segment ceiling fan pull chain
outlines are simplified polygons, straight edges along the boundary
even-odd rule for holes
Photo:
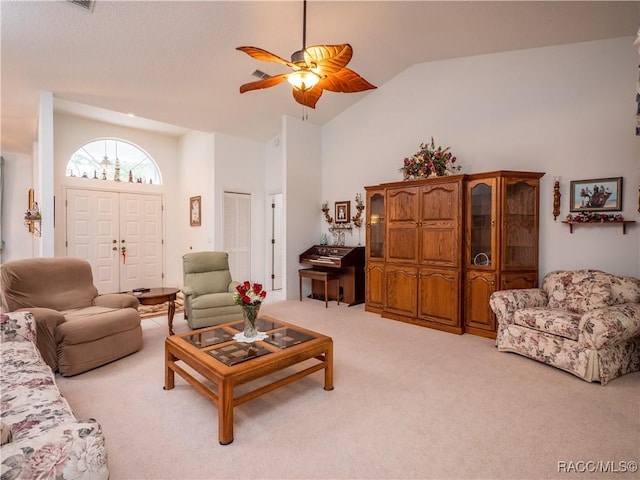
[[[304,52],[306,49],[306,16],[307,4],[306,0],[304,0],[303,3],[303,34],[302,51]]]

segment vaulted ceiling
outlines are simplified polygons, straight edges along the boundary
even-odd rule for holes
[[[251,74],[257,68],[271,75],[287,71],[281,65],[256,61],[234,48],[244,45],[258,46],[287,59],[302,46],[302,1],[122,1],[96,0],[91,11],[65,1],[0,1],[1,33],[2,151],[30,153],[35,139],[40,90],[54,93],[56,110],[108,121],[180,135],[186,129],[221,132],[265,142],[279,133],[283,114],[302,118],[304,108],[293,100],[290,86],[285,83],[269,89],[239,94],[239,85],[256,79]],[[379,88],[413,63],[625,36],[635,36],[640,22],[640,2],[516,1],[485,2],[389,1],[309,1],[307,5],[307,45],[350,43],[355,51],[349,66]],[[324,93],[315,110],[307,110],[308,121],[322,125],[367,95],[375,95],[375,90],[353,94]]]

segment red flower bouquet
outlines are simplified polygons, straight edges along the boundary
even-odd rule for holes
[[[249,281],[244,281],[243,283],[238,285],[234,294],[234,300],[235,304],[244,305],[260,305],[265,298],[267,292],[263,288],[262,284],[256,283],[251,284]]]

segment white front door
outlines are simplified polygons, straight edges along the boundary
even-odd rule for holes
[[[67,249],[67,256],[81,258],[88,260],[92,267],[95,285],[101,293],[111,293],[120,291],[119,286],[119,206],[118,193],[114,192],[68,189],[66,201]]]
[[[120,248],[121,252],[120,271],[120,291],[128,291],[138,287],[157,287],[163,285],[162,276],[163,272],[162,235],[162,203],[160,195],[149,195],[126,193],[120,193]],[[122,247],[126,248],[124,258],[122,254]]]
[[[87,259],[92,267],[95,285],[100,293],[111,293],[129,290],[138,287],[158,287],[163,285],[162,201],[160,195],[153,195],[77,189],[68,189],[66,193],[67,241],[67,256]]]

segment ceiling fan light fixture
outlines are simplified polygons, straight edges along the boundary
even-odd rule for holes
[[[294,52],[290,62],[261,48],[249,46],[242,46],[235,48],[245,53],[255,59],[282,64],[290,68],[294,72],[270,76],[257,81],[246,83],[240,86],[240,93],[272,87],[281,83],[286,79],[293,87],[293,97],[297,103],[313,109],[325,90],[336,92],[353,93],[377,88],[355,72],[346,67],[352,56],[353,50],[350,44],[306,46],[306,0],[303,1],[303,36],[302,49]]]
[[[315,73],[308,69],[304,68],[299,70],[292,73],[287,76],[287,80],[292,86],[298,90],[302,91],[306,91],[312,88],[320,81],[320,77]]]

